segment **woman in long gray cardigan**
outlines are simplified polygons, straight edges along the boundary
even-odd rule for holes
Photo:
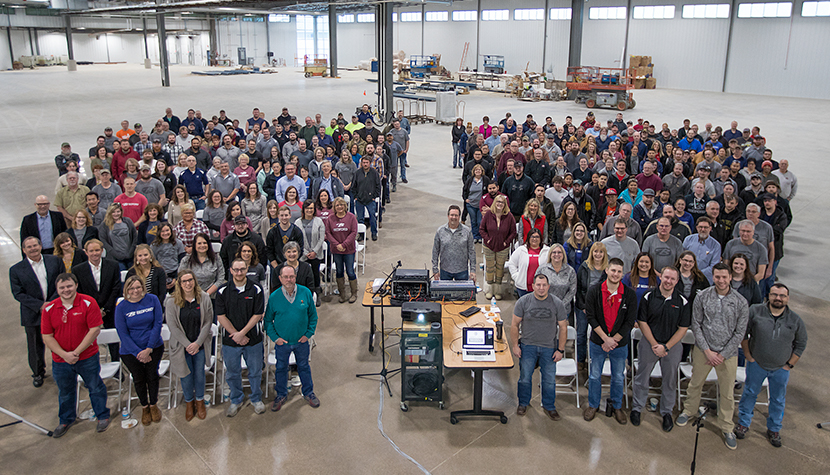
[[[172,373],[180,377],[186,406],[185,417],[188,422],[196,415],[203,420],[206,416],[206,408],[204,400],[205,384],[205,362],[211,358],[211,327],[213,319],[213,309],[210,297],[200,289],[195,274],[189,270],[184,270],[177,276],[174,293],[165,300],[165,317],[170,330],[169,355]]]

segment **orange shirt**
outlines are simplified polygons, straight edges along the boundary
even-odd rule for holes
[[[136,133],[133,129],[126,129],[128,130],[120,129],[122,130],[118,130],[115,134],[119,139],[123,140],[128,138]]]

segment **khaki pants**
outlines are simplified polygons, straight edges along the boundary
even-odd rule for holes
[[[719,393],[718,410],[718,420],[716,424],[724,432],[733,432],[734,426],[733,418],[734,412],[734,388],[737,366],[737,356],[733,356],[714,368],[716,372]],[[699,407],[703,385],[712,368],[707,364],[706,355],[695,345],[692,355],[692,376],[688,388],[683,413],[690,417],[695,416]]]
[[[509,256],[509,248],[498,252],[495,252],[484,246],[485,268],[485,279],[487,284],[501,284],[503,279],[505,264]]]

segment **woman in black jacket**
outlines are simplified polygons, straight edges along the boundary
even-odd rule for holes
[[[705,276],[698,268],[695,254],[688,250],[681,253],[675,266],[679,269],[680,278],[677,284],[677,288],[687,299],[690,305],[692,305],[698,292],[710,286],[709,280]]]
[[[286,261],[276,267],[276,275],[278,276],[282,267],[287,265],[295,268],[296,274],[296,284],[302,285],[308,288],[313,292],[315,288],[314,283],[313,272],[310,264],[299,260],[302,250],[299,244],[293,241],[289,241],[283,247],[283,251]],[[271,293],[281,286],[280,280],[271,278]]]
[[[152,250],[150,246],[146,244],[141,244],[136,247],[135,253],[134,264],[127,272],[127,277],[137,275],[145,284],[145,291],[158,297],[160,302],[163,302],[166,297],[167,291],[167,278],[166,273],[161,265],[155,258]]]
[[[577,360],[580,367],[584,367],[587,354],[587,329],[588,325],[586,313],[586,295],[589,288],[594,285],[606,281],[606,270],[608,263],[607,249],[603,243],[597,242],[592,245],[588,256],[582,263],[577,272],[577,286],[575,312],[575,324],[577,335]]]
[[[484,167],[478,164],[473,167],[472,174],[463,185],[462,194],[466,210],[471,219],[471,228],[474,239],[476,243],[480,243],[482,239],[479,228],[482,220],[482,210],[480,210],[480,201],[482,196],[487,193],[487,189],[491,181],[485,174]]]
[[[77,248],[83,248],[87,241],[91,239],[98,239],[98,229],[93,224],[93,220],[86,210],[78,210],[75,214],[72,223],[71,229],[67,230],[70,238]]]
[[[466,130],[463,124],[463,118],[457,118],[452,128],[453,161],[453,168],[457,168],[459,165],[463,167],[463,156],[467,150],[460,149],[460,141]]]

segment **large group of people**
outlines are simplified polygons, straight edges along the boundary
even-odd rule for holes
[[[225,415],[234,417],[243,406],[243,369],[247,369],[250,402],[256,414],[265,412],[261,384],[267,335],[275,344],[277,394],[270,410],[278,411],[287,398],[290,354],[295,355],[293,386],[302,386],[303,397],[314,408],[321,404],[314,392],[308,358],[322,300],[321,264],[332,270],[340,302],[356,302],[358,293],[355,256],[358,239],[377,239],[384,209],[400,181],[405,184],[410,127],[401,111],[383,131],[375,127],[366,104],[347,122],[342,114],[323,125],[320,113],[300,125],[285,107],[269,124],[257,107],[247,121],[232,120],[223,111],[208,120],[193,108],[180,120],[169,107],[149,132],[125,119],[117,131],[108,126],[83,158],[65,142],[55,160],[58,176],[52,201],[46,194],[35,198],[36,211],[22,219],[20,238],[24,259],[10,269],[11,291],[20,304],[34,386],[42,387],[46,375],[45,346],[52,350],[52,373],[59,390],[60,423],[53,436],[61,437],[77,419],[75,377],[80,376],[86,384],[101,433],[109,426],[106,387],[97,372],[100,367],[97,337],[102,329],[115,329],[118,342],[109,344],[110,359],[121,362],[129,372],[142,409],[141,424],[159,422],[159,366],[165,352],[182,387],[186,420],[206,417],[205,391],[206,363],[210,368],[214,326],[219,329],[224,371],[230,402]],[[358,235],[358,221],[366,224],[368,232]]]
[[[786,307],[789,291],[775,276],[783,254],[784,233],[793,219],[789,203],[797,194],[797,180],[786,159],[776,161],[758,127],[739,129],[736,121],[727,129],[707,123],[702,130],[688,119],[676,130],[663,123],[659,128],[645,120],[624,122],[622,112],[604,124],[590,111],[579,125],[569,115],[560,126],[550,117],[538,125],[530,113],[521,125],[509,113],[494,126],[486,115],[478,127],[459,118],[452,127],[452,168],[462,168],[462,197],[466,214],[451,206],[448,225],[438,228],[433,249],[433,272],[442,279],[467,279],[476,265],[476,243],[483,244],[486,299],[502,299],[505,295],[504,268],[508,269],[517,300],[513,314],[512,350],[520,362],[517,415],[525,415],[530,397],[530,378],[536,365],[542,369],[543,407],[550,419],[558,420],[552,375],[565,347],[561,315],[569,315],[576,330],[576,357],[581,372],[587,376],[589,396],[583,419],[592,421],[600,405],[604,361],[610,360],[610,395],[606,412],[620,423],[639,425],[653,367],[660,363],[663,382],[660,408],[665,432],[672,429],[678,366],[690,350],[681,344],[688,330],[694,337],[688,397],[676,422],[680,427],[696,414],[703,384],[712,367],[717,372],[719,391],[719,427],[730,450],[746,435],[758,390],[766,377],[771,385],[767,438],[779,447],[787,373],[797,362],[807,342],[802,321]],[[630,355],[636,353],[639,364],[633,383],[633,407],[628,417],[621,408]],[[743,385],[739,424],[733,424],[734,388]],[[775,342],[770,334],[789,324],[787,335]],[[746,380],[736,385],[737,366],[746,366]],[[640,329],[638,343],[631,341],[633,327]],[[752,353],[776,356],[753,361]],[[548,294],[563,306],[547,303]],[[469,216],[471,228],[462,225]]]

